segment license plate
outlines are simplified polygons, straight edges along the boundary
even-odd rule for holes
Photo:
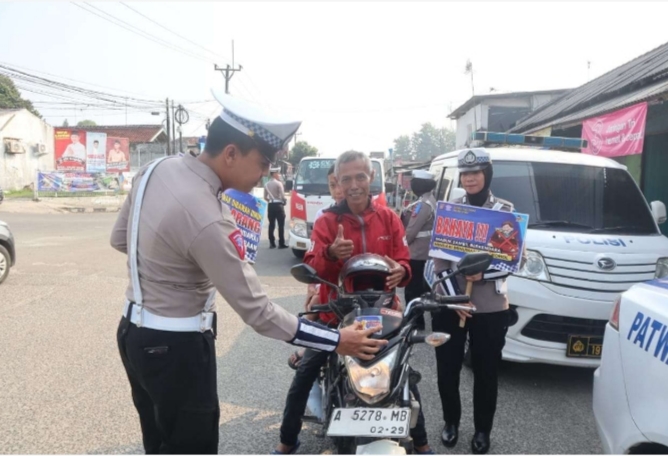
[[[603,338],[599,336],[589,336],[569,335],[568,339],[566,356],[569,357],[592,358],[601,358]]]
[[[392,408],[388,409],[378,408],[347,408],[345,409],[334,409],[327,433],[328,436],[373,437],[406,438],[409,434],[410,418],[411,412],[409,408]]]
[[[306,244],[301,242],[297,242],[296,245],[298,248],[302,249],[306,249]]]

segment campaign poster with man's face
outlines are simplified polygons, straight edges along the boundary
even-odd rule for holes
[[[55,169],[59,171],[69,171],[84,172],[86,169],[86,161],[87,157],[86,146],[86,132],[73,129],[55,129],[54,133]]]
[[[105,133],[87,132],[86,139],[87,152],[86,171],[90,173],[106,173],[106,154],[107,136]]]
[[[107,137],[107,148],[106,161],[107,159],[106,169],[107,173],[126,172],[130,170],[129,153],[129,141],[127,138]]]

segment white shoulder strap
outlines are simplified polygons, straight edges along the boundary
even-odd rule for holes
[[[140,181],[133,206],[130,246],[130,260],[131,278],[133,287],[134,299],[135,304],[141,307],[143,303],[143,295],[141,289],[139,278],[137,257],[138,245],[138,236],[141,208],[145,191],[150,177],[152,173],[159,164],[166,159],[175,157],[163,157],[156,160],[150,165]]]

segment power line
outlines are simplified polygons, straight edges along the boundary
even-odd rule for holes
[[[144,31],[140,32],[134,29],[135,26],[107,12],[96,7],[88,2],[83,2],[89,7],[102,14],[99,14],[92,10],[84,7],[74,2],[70,2],[80,8],[113,24],[118,26],[169,49],[183,54],[201,61],[216,64],[213,60],[177,46],[156,36]],[[239,85],[250,99],[257,100],[254,96],[245,86],[241,80]],[[183,37],[181,38],[185,39],[190,42],[191,41]],[[152,22],[156,22],[148,18]],[[161,27],[166,28],[162,24]]]
[[[74,2],[70,2],[74,5],[113,24],[118,26],[169,49],[175,51],[204,62],[213,63],[213,61],[192,52],[179,47],[171,43],[146,32],[140,32],[134,29],[133,30],[133,25],[114,16],[92,5],[88,2],[83,2],[89,7],[93,9],[88,9]],[[99,14],[92,10],[98,10],[100,14]]]
[[[14,64],[13,63],[0,61],[0,65],[4,65],[10,67],[45,75],[64,80],[95,87],[98,87],[114,91],[121,92],[129,94],[142,96],[142,94],[125,90],[110,87],[83,81],[78,80],[57,75],[43,71],[25,67]]]
[[[210,53],[215,56],[227,61],[229,59],[201,45],[181,35],[167,27],[159,23],[153,19],[137,10],[132,7],[124,2],[119,2],[124,6],[158,26],[180,38]]]

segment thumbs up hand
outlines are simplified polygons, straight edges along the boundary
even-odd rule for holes
[[[328,251],[329,256],[335,259],[340,260],[344,260],[349,259],[353,252],[354,245],[352,240],[346,240],[344,237],[344,230],[342,225],[339,225],[338,230],[337,236],[334,241],[334,243],[329,246]]]

